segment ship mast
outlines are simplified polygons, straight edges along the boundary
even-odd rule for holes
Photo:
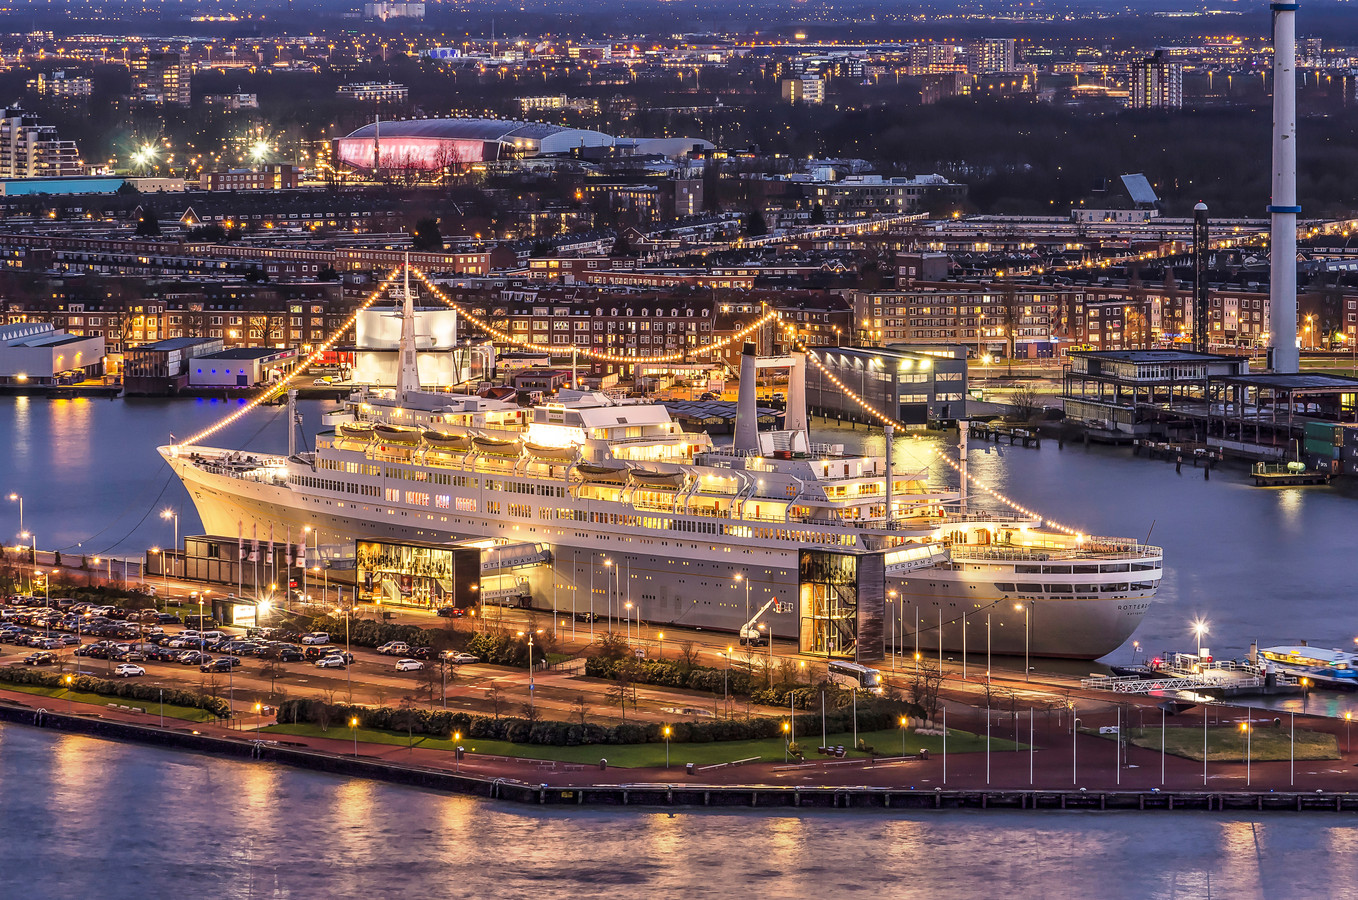
[[[417,367],[415,324],[413,298],[411,291],[409,255],[407,252],[404,267],[404,293],[401,323],[400,346],[400,360],[396,387],[398,395],[402,397],[406,394],[419,391],[420,385]]]

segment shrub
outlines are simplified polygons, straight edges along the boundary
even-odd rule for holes
[[[127,679],[110,680],[88,675],[73,675],[70,687],[73,691],[145,701],[163,701],[179,706],[203,709],[219,717],[226,717],[230,714],[228,700],[177,689],[162,689]],[[0,667],[0,682],[12,684],[59,688],[66,686],[62,674],[25,667]]]

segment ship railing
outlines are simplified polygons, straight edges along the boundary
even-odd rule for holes
[[[1055,548],[1035,547],[1029,548],[1004,545],[976,545],[953,543],[948,546],[954,560],[1016,560],[1031,561],[1137,559],[1160,553],[1160,549],[1141,545],[1138,550],[1121,552],[1092,550],[1088,547]]]
[[[1027,524],[1038,520],[1037,516],[1023,516],[1010,513],[994,513],[976,512],[974,513],[959,513],[940,516],[932,520],[942,524],[956,524],[972,522],[996,522],[1010,524]]]

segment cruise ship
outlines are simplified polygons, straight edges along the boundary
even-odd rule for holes
[[[511,594],[523,605],[567,616],[587,613],[645,624],[648,631],[673,626],[737,633],[753,621],[776,639],[797,639],[801,652],[871,662],[896,652],[991,653],[1091,659],[1105,655],[1129,639],[1151,602],[1162,574],[1162,550],[1131,539],[1066,534],[1031,516],[977,509],[961,492],[930,487],[926,463],[848,453],[842,445],[812,443],[805,412],[803,354],[758,361],[747,347],[732,445],[717,447],[707,434],[685,432],[660,404],[566,389],[550,402],[527,407],[483,397],[420,391],[412,352],[402,352],[396,389],[358,388],[315,438],[314,451],[271,456],[200,445],[165,446],[159,450],[185,485],[210,536],[312,530],[318,543],[338,546],[380,542],[483,547],[484,602]],[[789,367],[788,409],[781,430],[759,432],[755,405],[755,369],[766,362]],[[434,602],[405,582],[395,600]],[[415,328],[407,301],[403,334]]]

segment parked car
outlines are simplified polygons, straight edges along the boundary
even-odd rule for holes
[[[55,664],[58,660],[57,655],[50,651],[39,651],[24,658],[25,665],[50,665]]]
[[[396,672],[416,671],[420,670],[424,668],[424,663],[419,660],[406,658],[398,660],[395,664],[395,668]]]
[[[180,653],[177,658],[177,662],[182,665],[199,665],[211,660],[212,657],[197,650],[188,650]]]
[[[114,675],[118,677],[128,677],[141,676],[146,674],[146,670],[141,666],[130,663],[123,663],[114,668]]]
[[[446,607],[442,607],[437,610],[438,617],[455,618],[465,617],[466,611],[459,607],[450,606]]]
[[[227,673],[240,664],[240,660],[234,657],[224,656],[202,663],[199,667],[201,672],[208,673]]]
[[[339,652],[337,647],[329,646],[313,646],[304,647],[303,652],[305,660],[316,660]]]
[[[302,635],[301,640],[302,644],[310,645],[325,644],[330,641],[330,634],[323,632],[313,632]]]
[[[478,657],[469,653],[454,651],[445,651],[443,655],[444,659],[449,663],[453,665],[458,665],[471,664],[480,662]]]
[[[379,654],[388,655],[404,655],[409,653],[410,649],[407,643],[399,641],[391,641],[375,649]]]
[[[576,612],[574,615],[576,621],[583,622],[591,622],[598,621],[601,617],[596,613],[588,611],[581,612]]]
[[[305,657],[302,651],[295,649],[282,649],[277,652],[276,659],[280,662],[297,662],[304,661]]]
[[[346,667],[346,663],[343,657],[337,656],[325,656],[318,660],[314,664],[316,668],[342,668]]]

